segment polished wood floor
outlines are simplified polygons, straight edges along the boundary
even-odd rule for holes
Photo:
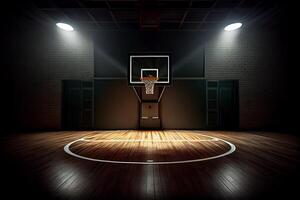
[[[202,198],[213,199],[249,199],[259,197],[273,197],[290,198],[297,193],[299,177],[300,162],[299,157],[300,142],[298,137],[283,133],[253,132],[190,131],[64,131],[60,132],[50,132],[13,134],[6,136],[1,136],[0,150],[1,154],[1,196],[8,195],[8,199],[17,198],[61,199],[198,199]],[[91,161],[69,155],[64,151],[65,145],[70,144],[69,150],[79,155],[97,160],[104,160],[126,162],[168,162],[200,159],[220,155],[229,151],[231,147],[225,141],[234,144],[237,149],[232,153],[216,159],[187,163],[154,164],[114,163]]]
[[[84,137],[77,141],[71,144],[69,150],[74,153],[85,158],[90,158],[100,160],[104,162],[109,161],[119,163],[138,164],[143,163],[166,164],[191,162],[200,161],[218,156],[224,154],[230,150],[230,146],[225,142],[217,138],[189,131],[107,131],[109,132],[94,133]]]

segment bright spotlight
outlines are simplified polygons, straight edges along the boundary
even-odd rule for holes
[[[223,29],[226,31],[232,31],[238,29],[242,26],[242,23],[235,23],[228,25]]]
[[[73,31],[74,30],[72,26],[68,24],[62,23],[56,23],[56,27],[57,26],[63,30],[66,31]]]

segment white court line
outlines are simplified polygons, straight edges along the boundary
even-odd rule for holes
[[[156,143],[156,142],[160,143],[169,142],[197,142],[214,141],[218,141],[218,138],[208,139],[191,140],[184,139],[174,140],[153,140],[141,139],[137,140],[131,139],[133,140],[127,139],[120,139],[106,140],[90,139],[82,138],[77,141],[94,142],[152,142]]]
[[[230,149],[226,152],[222,154],[215,156],[204,158],[188,160],[176,161],[162,161],[154,162],[156,161],[150,162],[146,162],[126,161],[120,161],[108,160],[96,159],[83,156],[74,153],[70,150],[70,146],[75,143],[81,141],[85,141],[84,138],[79,139],[71,142],[64,146],[64,151],[68,154],[75,157],[86,160],[97,162],[107,163],[120,164],[130,164],[149,165],[155,165],[174,164],[179,164],[188,163],[199,162],[216,159],[219,158],[226,156],[234,152],[236,149],[235,145],[225,140],[215,137],[205,135],[198,133],[197,134],[197,135],[201,135],[208,138],[215,139],[214,141],[222,141],[230,146]]]

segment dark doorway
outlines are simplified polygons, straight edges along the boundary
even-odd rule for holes
[[[207,81],[207,128],[212,129],[224,129],[228,130],[237,129],[239,126],[239,103],[238,98],[239,100],[238,89],[238,80],[220,80],[218,81]]]
[[[219,87],[218,91],[219,101],[219,128],[224,129],[234,129],[238,128],[239,123],[238,102],[239,97],[238,96],[238,81],[234,80],[225,80],[223,81],[219,81]]]
[[[64,80],[63,83],[63,97],[62,102],[63,100],[62,113],[62,124],[63,128],[68,129],[93,128],[93,81],[69,80]]]

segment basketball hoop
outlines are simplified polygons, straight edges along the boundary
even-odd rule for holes
[[[154,94],[154,86],[158,79],[159,79],[158,77],[154,77],[150,75],[151,76],[141,77],[141,81],[145,84],[146,94]]]

